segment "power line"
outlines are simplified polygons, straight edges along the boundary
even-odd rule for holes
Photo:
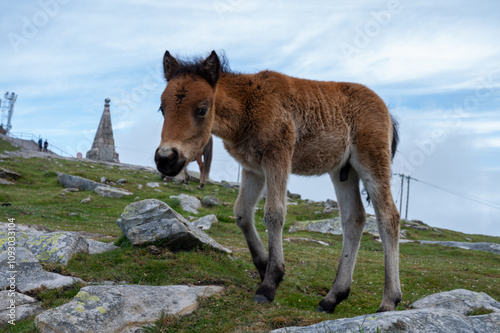
[[[401,177],[401,192],[404,188],[404,178],[407,178],[407,200],[406,215],[405,213],[406,219],[408,214],[409,198],[409,194],[410,180],[412,180],[437,189],[463,198],[478,203],[500,210],[500,205],[485,200],[474,196],[445,188],[413,177],[402,174],[393,174]],[[400,203],[400,213],[402,213],[402,202]],[[403,193],[401,193],[401,202],[403,197]]]
[[[486,205],[493,208],[500,209],[500,205],[493,203],[487,201],[481,198],[476,197],[466,194],[444,188],[440,186],[434,185],[430,183],[420,180],[413,178],[416,181],[426,185],[455,195],[464,198],[481,204]]]

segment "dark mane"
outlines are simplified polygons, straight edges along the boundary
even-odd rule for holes
[[[195,57],[187,59],[182,59],[176,58],[179,65],[172,73],[172,78],[186,74],[197,76],[203,76],[202,62],[204,61],[205,57]],[[220,74],[234,73],[229,66],[229,62],[224,52],[220,52],[218,55],[221,65]]]

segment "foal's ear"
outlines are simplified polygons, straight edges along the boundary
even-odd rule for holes
[[[170,54],[168,50],[167,50],[164,55],[163,62],[163,66],[165,78],[168,82],[172,77],[172,75],[175,70],[178,66],[178,63],[174,57]]]
[[[207,82],[213,86],[215,86],[219,78],[221,66],[219,58],[215,51],[212,51],[210,55],[202,62],[202,71],[203,76],[207,81]]]

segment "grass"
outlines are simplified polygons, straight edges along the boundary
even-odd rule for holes
[[[0,221],[13,217],[20,224],[38,224],[58,230],[97,232],[111,237],[103,240],[116,242],[121,248],[107,253],[95,255],[76,254],[66,267],[55,264],[45,265],[45,269],[67,275],[77,276],[88,282],[111,281],[122,283],[150,285],[186,284],[191,285],[220,285],[225,287],[224,294],[201,300],[198,311],[186,317],[164,316],[147,332],[263,332],[282,327],[310,325],[321,321],[362,315],[375,312],[381,302],[384,274],[382,245],[369,234],[363,235],[352,284],[350,297],[339,305],[333,315],[316,312],[317,304],[327,293],[334,279],[342,245],[342,237],[302,232],[289,234],[288,229],[294,222],[332,217],[336,214],[316,214],[323,206],[309,205],[299,199],[293,199],[298,204],[289,206],[284,236],[310,237],[329,242],[330,246],[304,242],[294,243],[284,242],[286,276],[276,294],[275,303],[264,305],[253,304],[253,295],[260,281],[241,232],[235,224],[232,209],[238,191],[209,183],[202,191],[196,188],[197,184],[161,183],[160,188],[153,189],[146,186],[148,182],[161,182],[158,175],[144,171],[126,170],[89,162],[52,159],[31,159],[13,158],[3,161],[1,165],[23,175],[15,185],[0,185],[0,202],[11,202],[11,207],[0,207]],[[140,199],[155,198],[168,203],[185,216],[190,214],[181,211],[178,200],[169,197],[182,193],[193,195],[200,199],[210,194],[223,201],[222,207],[202,208],[197,216],[216,214],[220,221],[206,232],[222,245],[232,249],[233,253],[229,255],[203,249],[187,252],[172,252],[167,249],[152,253],[147,247],[133,247],[115,223],[126,205]],[[404,299],[396,309],[404,310],[414,301],[433,293],[461,288],[485,292],[500,301],[500,257],[493,254],[439,246],[409,243],[400,245],[400,272]],[[131,196],[119,198],[102,198],[91,192],[64,192],[57,180],[58,171],[99,181],[102,175],[113,181],[124,177],[128,182],[121,187],[135,193]],[[416,230],[402,224],[410,239],[470,241],[500,243],[500,238],[480,235],[470,235],[448,230]],[[36,291],[32,294],[42,301],[44,308],[53,308],[71,300],[81,286],[75,285],[65,289]],[[256,210],[256,228],[263,240],[267,242],[266,228],[263,222],[263,199]],[[33,317],[17,323],[13,332],[35,332]],[[81,199],[91,197],[89,204],[80,204]]]

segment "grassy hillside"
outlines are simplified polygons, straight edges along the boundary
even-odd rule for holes
[[[265,331],[285,326],[311,324],[325,320],[356,316],[375,312],[381,302],[384,275],[382,246],[369,233],[363,236],[350,297],[339,306],[334,314],[316,313],[318,302],[326,295],[334,279],[341,250],[342,237],[302,232],[289,235],[288,230],[293,222],[332,217],[336,215],[315,215],[315,211],[322,211],[322,206],[310,205],[301,200],[293,200],[298,204],[289,206],[284,237],[307,237],[330,242],[330,246],[304,242],[296,243],[284,242],[286,277],[277,292],[275,302],[268,305],[253,304],[253,295],[260,282],[242,234],[234,221],[232,209],[238,191],[209,183],[202,191],[196,188],[197,184],[162,183],[158,190],[145,186],[150,181],[160,182],[158,175],[144,171],[122,170],[102,164],[54,159],[32,159],[12,158],[0,162],[2,166],[22,174],[16,185],[0,185],[0,203],[11,202],[12,206],[0,207],[0,222],[13,217],[19,224],[38,224],[57,230],[86,231],[104,234],[103,241],[113,241],[122,247],[118,250],[98,255],[79,254],[65,267],[55,264],[45,265],[46,270],[79,277],[86,281],[114,281],[122,283],[156,285],[182,284],[199,285],[213,284],[225,286],[226,290],[223,295],[203,300],[199,309],[192,315],[180,318],[165,316],[151,332],[232,332]],[[165,249],[160,253],[151,253],[148,248],[135,248],[124,238],[116,223],[125,205],[140,199],[154,198],[164,201],[186,216],[175,200],[168,197],[184,193],[201,198],[212,194],[223,201],[223,206],[211,209],[203,208],[198,215],[216,214],[219,220],[207,233],[224,246],[233,250],[232,256],[204,250],[174,253]],[[400,245],[400,270],[404,301],[397,308],[402,311],[412,302],[432,293],[460,288],[485,292],[500,301],[500,256],[492,254],[446,247],[410,243]],[[99,181],[102,176],[114,181],[124,177],[128,182],[122,187],[135,194],[118,199],[100,197],[92,192],[64,192],[56,177],[58,171]],[[424,231],[408,229],[408,239],[468,241],[479,242],[483,241],[500,243],[500,238],[467,234],[446,230],[434,230]],[[46,308],[58,306],[72,299],[81,285],[57,290],[36,292],[35,296],[42,300]],[[263,199],[256,213],[257,230],[267,243],[266,229],[262,222]],[[32,318],[16,324],[14,332],[35,332]],[[12,149],[4,142],[0,142],[0,149]],[[82,204],[81,199],[91,197],[90,203]]]

